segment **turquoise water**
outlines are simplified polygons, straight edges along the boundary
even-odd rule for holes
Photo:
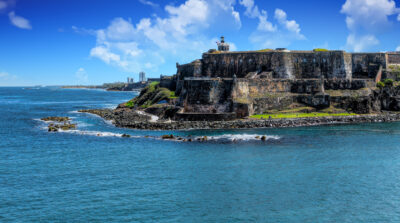
[[[400,123],[385,123],[302,128],[201,131],[177,131],[172,133],[178,135],[206,135],[215,139],[207,142],[175,142],[143,137],[147,135],[156,136],[171,132],[159,131],[141,131],[116,128],[96,116],[75,112],[80,109],[112,107],[133,97],[135,92],[109,92],[97,90],[73,90],[54,88],[26,89],[18,88],[0,88],[0,222],[190,222],[400,222]],[[46,116],[70,116],[78,125],[78,130],[59,133],[47,133],[45,124],[37,119]],[[269,135],[267,142],[255,140],[254,135]],[[132,134],[133,138],[119,138],[122,133]]]

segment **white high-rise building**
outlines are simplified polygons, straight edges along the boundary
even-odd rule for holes
[[[144,72],[140,72],[139,75],[139,81],[141,82],[145,82],[146,81],[146,77]]]

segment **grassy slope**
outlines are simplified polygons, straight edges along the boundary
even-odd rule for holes
[[[262,119],[260,118],[267,119],[270,117],[273,119],[295,118],[300,118],[317,117],[321,117],[340,116],[353,116],[358,114],[352,113],[329,113],[317,112],[313,112],[311,113],[283,113],[267,114],[255,115],[251,116],[251,118]]]
[[[159,82],[152,82],[146,87],[141,91],[140,95],[126,103],[125,106],[130,107],[137,107],[146,108],[155,104],[161,101],[166,100],[177,98],[175,95],[175,92],[171,91],[166,88],[162,88],[159,86]]]

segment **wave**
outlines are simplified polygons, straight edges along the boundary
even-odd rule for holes
[[[254,140],[255,141],[260,141],[263,135],[251,134],[223,134],[225,135],[215,136],[208,136],[208,139],[213,140],[221,140],[240,141],[250,141]],[[266,141],[271,140],[277,140],[281,139],[281,137],[273,135],[265,135],[266,138],[265,139]]]
[[[109,132],[95,131],[77,130],[59,130],[59,132],[63,133],[67,133],[81,135],[95,136],[100,137],[122,137],[123,135],[124,134]],[[139,138],[142,136],[129,136],[132,138]]]

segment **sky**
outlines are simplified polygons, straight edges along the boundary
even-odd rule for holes
[[[126,81],[127,76],[138,80],[139,71],[144,71],[147,77],[157,77],[161,75],[172,75],[176,73],[176,63],[183,64],[201,58],[203,52],[216,48],[216,43],[222,34],[234,51],[254,50],[270,48],[286,48],[294,50],[311,50],[315,48],[322,48],[352,52],[369,52],[400,51],[400,0],[216,0],[56,0],[0,0],[0,86],[63,85],[90,85],[121,81]]]

